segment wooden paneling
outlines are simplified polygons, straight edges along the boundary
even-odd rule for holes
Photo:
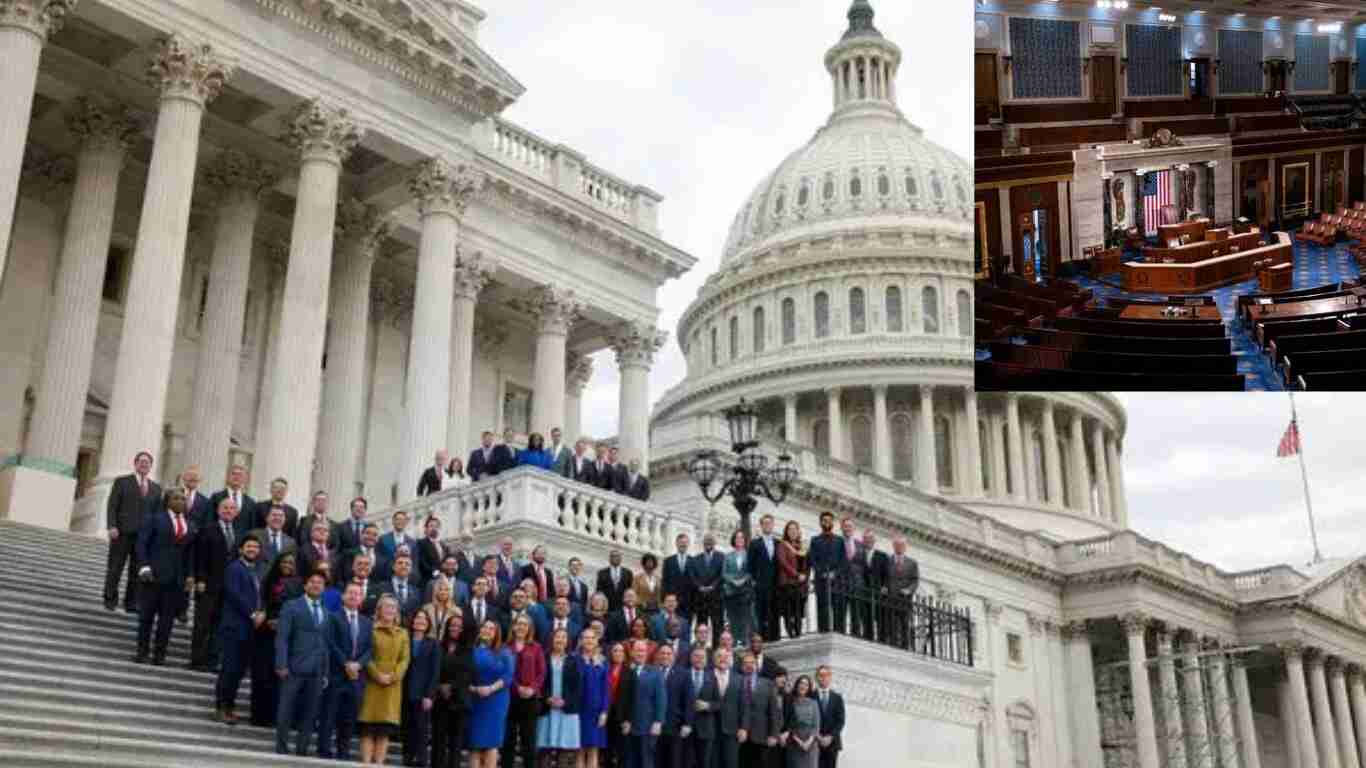
[[[1187,136],[1229,133],[1228,118],[1211,118],[1207,119],[1155,121],[1145,122],[1143,128],[1143,137],[1150,137],[1158,130],[1162,128],[1169,128],[1176,136]]]
[[[1011,233],[1012,243],[1020,241],[1022,236],[1020,226],[1021,218],[1036,209],[1043,209],[1047,211],[1047,217],[1049,244],[1046,255],[1049,260],[1048,274],[1056,277],[1060,259],[1060,231],[1061,227],[1060,212],[1056,182],[1045,182],[1037,184],[1023,184],[1010,188],[1011,222]],[[1017,248],[1012,248],[1012,257],[1016,274],[1024,274],[1020,253]]]
[[[1347,95],[1349,92],[1350,76],[1350,68],[1351,62],[1345,60],[1332,63],[1332,72],[1334,80],[1334,92],[1338,95]]]
[[[1269,155],[1308,151],[1336,146],[1366,144],[1366,130],[1350,130],[1346,131],[1329,131],[1246,137],[1233,137],[1233,157],[1260,155]]]
[[[1036,154],[993,156],[983,155],[975,158],[975,172],[974,176],[976,184],[990,184],[1050,177],[1072,177],[1074,173],[1074,164],[1070,152],[1045,152]]]
[[[977,153],[992,152],[998,152],[1003,146],[1003,131],[994,129],[992,130],[978,130],[974,132],[974,151]]]
[[[1096,102],[1069,102],[1054,104],[1004,104],[1002,108],[1005,121],[1011,123],[1044,123],[1092,120],[1103,120],[1111,118],[1111,107],[1105,104]]]
[[[997,73],[997,56],[993,53],[977,53],[974,60],[975,66],[975,111],[977,124],[986,124],[990,119],[998,116],[1000,103]]]
[[[1168,264],[1124,263],[1121,268],[1125,290],[1137,292],[1151,292],[1171,294],[1201,292],[1249,277],[1259,269],[1279,264],[1292,262],[1292,248],[1288,238],[1282,243],[1277,238],[1285,233],[1272,234],[1273,244],[1188,264]]]
[[[1280,219],[1284,209],[1285,191],[1282,185],[1282,168],[1286,166],[1301,163],[1307,163],[1307,192],[1310,214],[1316,211],[1320,203],[1317,184],[1317,174],[1314,154],[1301,154],[1303,155],[1284,156],[1275,158],[1275,169],[1271,183],[1276,187],[1275,202],[1276,209],[1273,213],[1273,219]]]
[[[1283,98],[1277,97],[1273,98],[1263,97],[1247,97],[1241,98],[1216,99],[1216,114],[1223,115],[1252,112],[1274,112],[1282,110],[1284,106]]]
[[[1278,130],[1299,131],[1299,120],[1297,116],[1280,114],[1282,115],[1256,115],[1240,116],[1235,119],[1235,128],[1238,133],[1248,132]]]
[[[1279,111],[1284,107],[1280,98],[1254,98],[1199,99],[1128,100],[1124,102],[1124,113],[1127,118],[1147,118],[1210,115],[1225,115],[1244,112],[1266,112]]]
[[[1092,97],[1094,101],[1105,105],[1107,110],[1113,113],[1117,96],[1115,70],[1115,56],[1096,56],[1091,59],[1090,68],[1092,92]]]
[[[1360,147],[1349,150],[1348,168],[1349,200],[1353,202],[1366,200],[1366,189],[1363,184],[1366,180],[1366,174],[1363,169],[1363,164],[1366,159],[1366,152]]]
[[[992,274],[999,274],[998,270],[1003,264],[1002,236],[1000,210],[1000,196],[998,190],[994,189],[980,189],[975,191],[975,201],[983,204],[985,208],[987,247],[992,267]]]
[[[1126,127],[1121,124],[1095,125],[1027,128],[1019,129],[1019,143],[1021,147],[1058,146],[1075,146],[1106,142],[1125,141],[1127,137]]]

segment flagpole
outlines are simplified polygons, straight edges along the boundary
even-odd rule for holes
[[[1314,551],[1313,563],[1317,564],[1323,561],[1317,538],[1315,525],[1304,457],[1303,444],[1297,422],[1297,418],[1293,395],[1293,390],[1288,390],[1292,412],[1292,422],[1296,443],[1296,451],[1301,471],[1309,524]]]

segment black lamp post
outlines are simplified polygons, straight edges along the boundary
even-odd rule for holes
[[[738,404],[722,411],[729,425],[733,452],[739,457],[714,495],[710,489],[713,482],[721,472],[722,466],[715,450],[702,450],[689,462],[688,471],[690,476],[698,485],[703,495],[713,507],[724,495],[730,494],[741,519],[741,527],[749,541],[751,532],[751,516],[760,494],[776,504],[781,504],[799,472],[790,454],[782,452],[772,467],[768,466],[769,459],[759,449],[759,442],[756,436],[757,410],[742,397]]]

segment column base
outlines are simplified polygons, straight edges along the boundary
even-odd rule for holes
[[[29,524],[62,531],[68,531],[71,521],[72,503],[77,481],[74,477],[29,466],[13,464],[0,469],[0,519]]]

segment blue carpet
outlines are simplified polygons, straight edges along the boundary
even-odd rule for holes
[[[1236,317],[1236,296],[1257,292],[1258,281],[1254,278],[1209,291],[1214,296],[1231,338],[1238,371],[1246,376],[1248,391],[1280,391],[1284,389],[1283,379],[1260,349],[1250,328],[1245,328]],[[1293,289],[1308,288],[1360,277],[1359,270],[1343,242],[1330,248],[1300,241],[1293,241],[1294,261]],[[1110,273],[1097,279],[1092,276],[1079,274],[1071,279],[1079,285],[1091,289],[1097,299],[1110,297],[1153,298],[1152,293],[1128,293],[1117,287],[1121,282],[1119,273]]]

